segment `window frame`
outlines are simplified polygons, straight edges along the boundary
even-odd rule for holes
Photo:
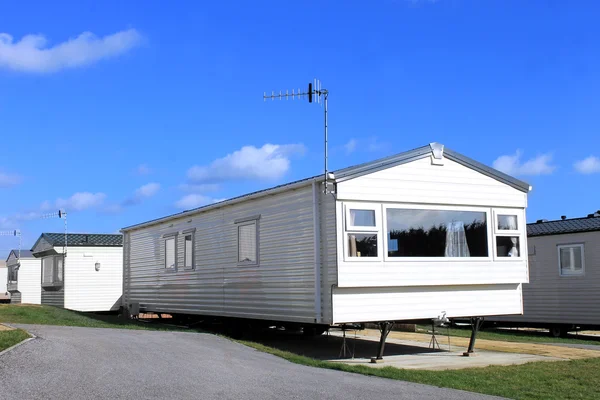
[[[248,217],[236,219],[233,224],[236,226],[236,263],[238,267],[260,267],[260,250],[259,227],[260,215],[256,215]],[[250,226],[254,224],[255,244],[255,261],[240,261],[240,228],[246,226]]]
[[[195,258],[196,260],[195,239],[195,233],[196,229],[195,228],[182,231],[183,239],[184,260],[183,263],[184,270],[196,270],[196,263]],[[187,259],[186,238],[191,235],[191,266],[187,267]]]
[[[13,284],[18,283],[18,273],[20,265],[21,264],[13,264],[15,265],[11,265],[6,269],[8,269],[7,284]],[[11,280],[11,277],[15,278]]]
[[[41,264],[41,285],[43,288],[62,287],[64,283],[64,278],[65,274],[64,267],[65,263],[64,261],[65,257],[61,254],[42,257]],[[45,259],[52,259],[52,282],[44,282],[44,269],[43,264]],[[58,278],[58,262],[60,259],[62,262],[62,276],[60,280]]]
[[[435,261],[440,262],[473,262],[490,261],[493,259],[494,249],[492,246],[493,238],[493,231],[490,227],[490,221],[492,221],[492,215],[491,208],[487,207],[455,206],[427,204],[388,203],[382,203],[382,220],[383,232],[385,232],[385,237],[383,259],[386,263],[429,262]],[[486,216],[488,256],[484,257],[390,257],[388,254],[388,244],[387,233],[388,235],[387,213],[388,209],[428,210],[437,211],[454,211],[477,212],[484,212]]]
[[[344,261],[349,262],[381,262],[383,259],[382,224],[383,224],[381,203],[359,202],[344,202],[343,241],[343,249]],[[354,257],[349,255],[349,234],[373,234],[377,235],[377,257]],[[350,209],[365,210],[373,210],[375,213],[375,227],[354,226],[349,224],[350,218]]]
[[[493,208],[493,220],[494,224],[493,229],[493,237],[492,248],[494,260],[500,262],[524,260],[528,257],[527,239],[525,234],[526,228],[526,223],[524,217],[524,209],[514,208]],[[498,256],[497,250],[496,239],[498,237],[518,237],[519,243],[519,257],[512,257]],[[501,215],[517,215],[517,230],[502,230],[498,229],[498,217]]]
[[[585,242],[578,242],[576,243],[571,243],[557,244],[558,267],[559,271],[559,277],[580,277],[585,275]],[[571,248],[574,247],[579,247],[581,250],[581,273],[563,274],[563,270],[561,264],[561,260],[560,253],[562,248]]]
[[[179,233],[177,232],[173,232],[166,234],[162,235],[162,239],[164,247],[163,268],[161,270],[171,272],[176,272],[178,268],[178,245],[177,241]],[[171,267],[167,266],[167,240],[174,240],[174,265]]]

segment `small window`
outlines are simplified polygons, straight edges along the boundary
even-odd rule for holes
[[[184,265],[186,269],[194,269],[194,234],[187,234],[184,238]]]
[[[519,230],[518,229],[518,224],[517,215],[506,215],[498,214],[497,228],[498,230],[515,231]]]
[[[349,215],[350,219],[349,222],[350,226],[359,227],[376,227],[375,214],[374,210],[350,209]]]
[[[520,257],[520,238],[517,236],[496,236],[496,253],[498,257]]]
[[[350,257],[378,257],[377,241],[377,234],[368,234],[352,233],[348,234],[349,242],[348,246],[349,252]]]
[[[583,275],[584,271],[584,244],[574,244],[572,245],[562,245],[558,246],[558,250],[560,274],[562,276],[570,276]]]
[[[11,283],[16,283],[18,280],[18,267],[16,266],[10,266],[8,270],[8,282]]]
[[[240,224],[238,224],[238,263],[242,265],[254,265],[258,264],[257,249],[257,221],[253,221]]]
[[[56,272],[55,281],[58,282],[62,282],[63,280],[63,258],[61,257],[57,257],[56,260]]]
[[[172,269],[176,268],[176,248],[175,237],[170,237],[165,240],[165,268]]]

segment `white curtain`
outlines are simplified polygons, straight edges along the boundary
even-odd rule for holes
[[[470,252],[468,247],[464,225],[463,221],[454,221],[447,224],[446,229],[446,238],[445,257],[470,257]]]
[[[508,253],[509,258],[510,257],[519,257],[518,238],[516,237],[512,237],[510,238],[511,240],[512,246]],[[507,224],[509,230],[517,230],[517,216],[515,215],[508,215],[510,216],[506,216],[506,220]]]
[[[246,225],[239,226],[238,234],[239,252],[239,262],[256,262],[256,224],[250,224]]]

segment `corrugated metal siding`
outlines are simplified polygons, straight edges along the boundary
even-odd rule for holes
[[[47,290],[42,287],[41,296],[41,304],[64,308],[65,292],[64,287],[56,290]]]
[[[187,313],[304,322],[314,322],[315,315],[314,308],[314,244],[312,187],[308,186],[279,194],[220,208],[128,232],[129,249],[124,250],[127,256],[125,288],[127,302],[139,302],[146,310],[179,313]],[[236,219],[253,216],[260,214],[258,238],[260,265],[256,267],[237,265],[237,230]],[[183,244],[184,234],[179,234],[177,242],[178,272],[164,270],[164,234],[184,231],[195,227],[195,270],[186,272],[183,268],[184,248]]]
[[[64,307],[73,310],[88,312],[118,310],[121,305],[121,299],[123,287],[123,247],[105,247],[95,246],[93,247],[69,247],[65,268],[65,298]],[[100,263],[100,269],[96,272],[95,263]],[[61,248],[55,248],[59,253]]]
[[[412,287],[374,288],[334,288],[333,303],[334,323],[359,322],[394,320],[425,319],[435,318],[445,311],[448,317],[482,316],[521,312],[521,284],[509,284],[507,285],[479,285]]]
[[[444,166],[432,165],[430,157],[426,157],[415,161],[342,182],[337,185],[338,200],[352,200],[381,201],[434,204],[470,205],[516,207],[524,208],[527,204],[527,194],[487,176],[448,159],[444,160]]]
[[[523,286],[523,295],[524,311],[523,316],[514,316],[497,318],[493,320],[558,324],[581,324],[600,325],[600,232],[579,233],[534,237],[528,239],[530,251],[536,253],[529,256],[530,283]],[[560,276],[557,245],[572,243],[583,243],[585,256],[585,274],[581,276]]]
[[[21,301],[22,297],[20,292],[16,291],[15,292],[11,292],[11,304],[21,304]]]

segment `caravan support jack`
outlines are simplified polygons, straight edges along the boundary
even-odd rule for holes
[[[474,351],[474,347],[476,339],[476,336],[478,332],[483,324],[484,318],[482,317],[472,317],[471,319],[471,323],[472,331],[469,344],[468,349],[467,351],[463,353],[463,356],[471,356],[475,355]]]
[[[379,327],[381,334],[378,350],[377,356],[371,358],[371,363],[375,363],[382,362],[386,339],[392,328],[395,323],[388,321],[379,323]]]

